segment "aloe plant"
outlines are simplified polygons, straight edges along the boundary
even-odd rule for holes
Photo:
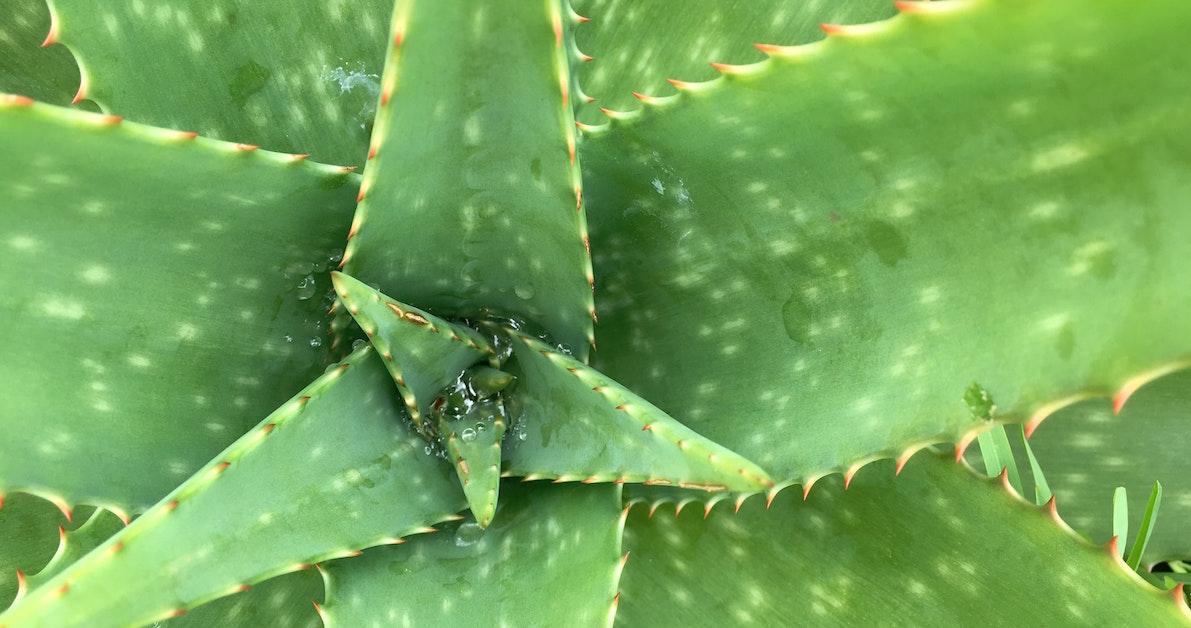
[[[1191,405],[1191,288],[1184,269],[1191,249],[1187,3],[1054,0],[643,2],[620,0],[291,2],[0,0],[0,230],[4,358],[0,363],[0,580],[0,626],[288,625],[1071,624],[1184,624],[1190,475],[1181,442]]]

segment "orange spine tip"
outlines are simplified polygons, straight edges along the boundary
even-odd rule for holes
[[[576,20],[580,23],[586,23],[590,21],[590,18],[582,15],[576,15]]]
[[[27,579],[23,571],[17,568],[16,573],[17,586],[18,590],[14,602],[22,598],[27,591],[28,588]]]
[[[246,152],[250,152],[255,151],[260,147],[256,145],[239,143],[235,144],[235,148],[240,151]]]
[[[783,46],[771,44],[755,43],[754,47],[763,53],[768,54],[775,54],[781,52]]]
[[[32,106],[35,101],[29,97],[17,95],[5,95],[3,102],[8,105],[25,107]]]
[[[234,589],[235,592],[239,593],[247,591],[251,589],[251,585],[245,584],[239,584]]]
[[[77,104],[86,98],[86,86],[85,82],[81,83],[76,93],[72,99],[71,104]]]
[[[290,156],[291,160],[296,161],[303,161],[309,158],[309,153],[303,153],[301,154],[293,154]]]
[[[312,604],[316,612],[325,625],[329,625],[328,619],[326,614],[324,610],[320,604],[316,601],[312,600]]]
[[[101,118],[101,123],[107,125],[116,125],[122,123],[124,117],[116,115],[106,115]]]
[[[900,0],[895,0],[894,5],[897,10],[904,13],[911,13],[921,11],[920,3],[916,1]]]
[[[380,100],[381,106],[388,106],[391,96],[391,92],[388,90],[386,90],[381,93]]]
[[[178,500],[172,500],[167,502],[164,508],[166,512],[174,511],[179,505]]]
[[[734,512],[738,513],[745,502],[750,495],[743,495],[735,499],[734,508]]]
[[[177,608],[170,612],[168,617],[173,618],[177,618],[182,616],[186,614],[186,610],[183,608]]]
[[[357,195],[356,202],[358,204],[362,202],[365,198],[366,194],[365,195],[365,191],[362,187]]]
[[[371,160],[375,158],[377,154],[377,148],[372,146],[369,150],[367,158],[369,160]]]
[[[649,102],[653,97],[640,93],[641,92],[632,91],[631,93],[634,97],[643,102]]]
[[[198,133],[193,131],[180,131],[176,133],[176,138],[183,140],[192,140],[198,137]]]
[[[351,173],[355,171],[358,167],[354,166],[340,166],[338,169],[339,172],[344,173]]]
[[[823,32],[829,35],[837,35],[842,34],[846,31],[846,26],[826,23],[821,23],[820,28]]]
[[[68,522],[73,521],[73,512],[71,507],[61,498],[54,498],[49,500],[58,508]]]
[[[679,90],[687,90],[693,88],[694,84],[689,82],[676,79],[667,78],[666,81],[675,88]]]
[[[41,45],[41,47],[48,47],[58,42],[58,20],[54,11],[50,11],[51,22],[48,32]]]
[[[589,62],[595,59],[593,56],[580,52],[579,55],[579,59],[583,62]]]
[[[807,501],[810,493],[815,482],[815,480],[808,480],[803,486],[803,501]]]
[[[715,502],[709,502],[704,505],[703,514],[704,519],[710,518],[709,517],[715,504]]]
[[[394,34],[393,41],[394,46],[399,47],[403,45],[405,34],[404,30],[399,30]]]

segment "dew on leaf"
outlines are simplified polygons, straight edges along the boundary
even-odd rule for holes
[[[316,291],[316,281],[312,274],[308,274],[298,283],[296,295],[299,300],[307,300],[313,297]]]
[[[456,532],[455,539],[456,546],[461,547],[470,547],[483,538],[485,529],[475,522],[466,522],[459,526]]]

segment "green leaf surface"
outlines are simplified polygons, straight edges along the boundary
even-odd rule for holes
[[[43,568],[53,556],[59,540],[59,527],[67,523],[65,517],[53,504],[36,496],[19,493],[4,496],[3,505],[0,509],[0,608],[6,608],[15,596],[18,588],[16,572],[34,573]]]
[[[330,628],[378,625],[449,626],[609,626],[621,567],[620,541],[622,526],[619,486],[556,486],[508,482],[503,488],[499,512],[487,531],[468,521],[434,535],[411,539],[407,544],[370,550],[361,557],[327,564],[327,604],[322,608]]]
[[[92,503],[127,513],[147,508],[320,372],[326,363],[323,292],[329,296],[330,282],[318,272],[331,264],[349,222],[356,178],[338,169],[102,117],[0,95],[0,247],[11,261],[0,266],[0,315],[5,327],[4,357],[0,370],[0,492],[27,490],[64,503]]]
[[[262,628],[322,628],[322,623],[312,603],[323,600],[323,582],[316,570],[310,569],[290,573],[269,579],[244,592],[207,603],[180,617],[161,622],[161,626],[172,628]]]
[[[62,532],[59,545],[51,560],[39,571],[27,577],[28,590],[32,591],[43,585],[55,576],[123,529],[126,525],[113,512],[103,509],[96,509],[92,514],[81,526],[74,530]]]
[[[347,165],[362,164],[376,106],[391,0],[292,2],[285,0],[184,0],[168,2],[117,0],[96,3],[89,0],[50,0],[51,10],[57,17],[57,39],[73,51],[83,77],[83,93],[108,111],[141,122],[290,153],[309,153],[316,160]]]
[[[1164,560],[1191,557],[1191,540],[1187,533],[1191,515],[1191,461],[1183,444],[1191,431],[1191,370],[1161,378],[1137,391],[1115,417],[1108,401],[1087,401],[1057,412],[1038,425],[1031,438],[1031,446],[1047,472],[1047,478],[1063,517],[1077,530],[1102,544],[1113,537],[1114,487],[1125,487],[1131,497],[1128,509],[1131,530],[1139,529],[1147,498],[1155,480],[1163,484],[1162,520],[1153,532],[1143,562],[1149,564]],[[1122,536],[1120,546],[1123,552],[1129,540]]]
[[[397,385],[412,421],[420,428],[435,398],[442,389],[457,379],[463,370],[493,353],[493,349],[481,335],[463,325],[456,325],[414,307],[395,301],[357,280],[342,273],[332,272],[331,277],[340,301],[369,338]]]
[[[689,81],[709,80],[717,76],[711,62],[735,64],[755,62],[765,58],[753,44],[802,44],[824,38],[820,23],[845,24],[863,23],[886,18],[893,13],[893,2],[886,0],[809,1],[765,0],[578,0],[572,3],[579,13],[590,19],[574,29],[577,48],[594,59],[575,68],[583,93],[596,100],[582,104],[577,117],[585,123],[601,123],[606,121],[599,108],[630,112],[642,106],[632,92],[664,97],[676,92],[666,79]]]
[[[1026,435],[1024,426],[1018,426],[1018,435],[1025,451],[1031,471],[1031,478],[1034,486],[1035,504],[1042,505],[1046,503],[1052,498],[1053,494],[1046,479],[1045,474],[1035,455],[1028,439]]]
[[[773,486],[773,481],[753,463],[693,431],[603,374],[520,333],[510,333],[520,384],[507,397],[514,436],[506,441],[506,474],[535,479],[546,478],[562,481],[641,483],[757,493]]]
[[[370,149],[376,156],[369,161],[345,259],[345,271],[401,301],[448,317],[512,316],[538,324],[579,355],[586,356],[592,337],[591,271],[577,162],[574,154],[575,130],[568,100],[568,63],[562,43],[563,19],[559,0],[511,3],[402,1],[394,14],[392,45],[382,83],[381,105]]]
[[[598,279],[600,350],[593,364],[702,434],[754,460],[782,479],[812,479],[881,456],[898,457],[928,442],[965,440],[980,423],[964,402],[965,389],[974,381],[996,400],[998,420],[1017,421],[1072,395],[1109,394],[1137,374],[1191,359],[1191,285],[1185,274],[1187,243],[1191,237],[1191,133],[1191,93],[1184,88],[1191,52],[1178,25],[1191,18],[1191,4],[1172,0],[1136,5],[1109,2],[978,0],[932,4],[889,21],[845,31],[819,44],[778,50],[769,62],[741,68],[622,122],[582,143]]]
[[[19,94],[41,101],[62,105],[70,103],[79,86],[79,71],[71,53],[62,46],[42,47],[50,28],[50,15],[44,0],[0,0],[0,86],[0,92]]]
[[[1156,591],[1106,551],[1067,532],[1041,510],[997,488],[999,480],[983,480],[961,466],[924,452],[913,458],[897,478],[893,460],[879,461],[857,475],[846,492],[838,475],[822,480],[804,503],[797,491],[781,492],[768,510],[763,499],[750,499],[735,516],[730,508],[718,507],[706,518],[693,508],[676,517],[664,512],[649,518],[647,508],[632,508],[625,531],[625,546],[631,556],[622,579],[618,626],[788,625],[793,617],[798,625],[931,625],[1186,625],[1188,617],[1167,592]]]
[[[26,626],[113,626],[148,623],[175,616],[193,606],[243,590],[246,586],[329,559],[357,554],[361,548],[398,542],[402,536],[423,532],[437,522],[454,519],[463,502],[447,465],[423,452],[424,443],[409,428],[387,372],[369,347],[363,347],[311,384],[112,539],[35,591],[0,617],[0,623],[11,628]]]
[[[1113,491],[1112,504],[1112,538],[1118,539],[1118,546],[1123,553],[1124,550],[1123,545],[1128,543],[1129,521],[1129,514],[1127,489],[1124,487],[1118,487]]]

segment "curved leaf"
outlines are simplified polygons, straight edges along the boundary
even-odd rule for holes
[[[26,489],[63,503],[92,502],[126,514],[152,504],[311,379],[327,362],[322,295],[331,288],[321,273],[343,242],[356,180],[339,169],[129,123],[114,118],[46,106],[0,95],[0,187],[4,198],[0,219],[0,247],[13,263],[0,264],[0,315],[6,327],[0,374],[0,492]]]
[[[63,514],[50,502],[32,495],[17,493],[4,497],[0,512],[0,608],[6,608],[16,595],[18,588],[17,572],[33,573],[42,568],[52,559],[59,541],[59,528],[67,523]]]
[[[602,107],[615,112],[633,111],[642,106],[634,92],[644,98],[672,95],[676,91],[666,80],[697,81],[716,78],[712,63],[742,64],[759,61],[764,58],[753,44],[788,45],[808,43],[825,37],[819,23],[845,24],[866,23],[891,16],[894,3],[888,0],[805,1],[771,0],[589,0],[573,2],[576,10],[589,19],[574,30],[577,48],[594,59],[575,67],[584,94],[595,101],[583,104],[576,117],[589,124],[607,121],[599,111]]]
[[[303,570],[271,578],[242,593],[219,599],[201,606],[183,616],[165,621],[161,625],[170,628],[211,628],[259,628],[264,625],[273,628],[321,628],[323,624],[311,603],[323,600],[323,582],[316,570]]]
[[[1186,243],[1191,239],[1191,182],[1185,159],[1191,144],[1191,93],[1183,88],[1191,53],[1177,24],[1191,17],[1191,5],[1173,0],[1130,6],[1105,2],[985,0],[928,4],[890,21],[847,30],[819,44],[773,51],[774,58],[757,66],[726,68],[723,80],[694,87],[583,144],[600,289],[600,350],[594,365],[701,433],[749,457],[784,479],[808,480],[882,456],[902,456],[929,441],[966,440],[987,424],[964,400],[973,381],[990,394],[997,419],[1021,421],[1073,395],[1109,394],[1137,375],[1191,359],[1191,284],[1185,280]]]
[[[112,512],[102,509],[96,509],[83,525],[74,530],[61,532],[59,546],[52,558],[41,570],[27,577],[28,590],[36,590],[66,568],[70,566],[124,528],[125,524]]]
[[[845,493],[839,475],[825,479],[804,503],[796,491],[780,493],[769,509],[760,498],[747,502],[736,515],[728,508],[715,509],[707,518],[695,510],[649,517],[645,507],[630,511],[624,543],[631,556],[622,579],[618,623],[626,626],[736,624],[782,625],[797,617],[799,625],[1080,625],[1089,623],[1181,626],[1190,618],[1182,598],[1154,589],[1120,562],[1119,556],[1076,537],[1038,508],[991,486],[962,467],[928,454],[917,455],[896,479],[893,460],[880,461],[858,475]],[[707,577],[728,572],[733,577]]]
[[[402,536],[431,530],[426,526],[454,518],[464,504],[448,467],[439,459],[423,452],[423,442],[410,432],[386,370],[366,346],[308,386],[132,524],[1,615],[0,622],[8,627],[141,624],[176,616],[195,605],[244,590],[249,585],[332,558],[357,554],[361,548],[399,542]]]
[[[546,328],[558,340],[585,357],[592,337],[591,273],[568,87],[567,59],[562,46],[563,21],[559,0],[498,5],[413,0],[399,4],[394,17],[392,46],[382,82],[381,103],[358,207],[344,259],[346,272],[397,299],[443,316],[468,317],[492,314],[524,318]]]
[[[501,507],[492,525],[485,531],[473,523],[464,523],[441,534],[411,539],[407,544],[370,550],[360,557],[327,564],[327,604],[323,607],[325,626],[406,625],[559,626],[609,626],[621,567],[620,538],[623,524],[618,487],[560,486],[508,483],[502,488]]]
[[[74,51],[83,79],[79,92],[109,111],[141,122],[292,153],[309,153],[317,160],[355,166],[363,162],[375,108],[388,19],[393,0],[305,3],[282,0],[185,0],[166,3],[130,0],[97,3],[86,0],[49,0],[56,22],[56,39]]]

